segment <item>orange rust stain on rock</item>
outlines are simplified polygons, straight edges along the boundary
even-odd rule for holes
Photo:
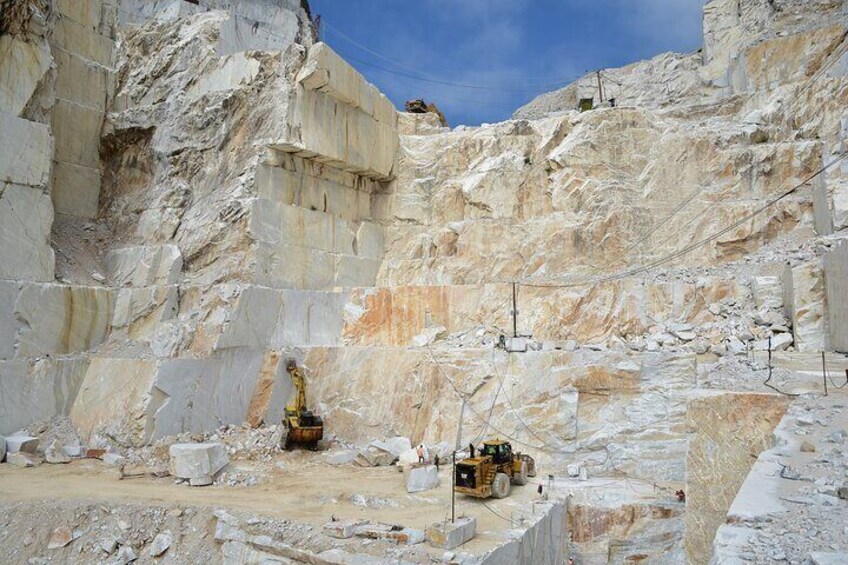
[[[270,351],[265,353],[258,380],[249,404],[246,421],[251,427],[256,428],[263,423],[274,387],[276,374],[281,356],[281,353],[276,351]]]
[[[364,296],[363,307],[364,313],[355,321],[346,325],[344,329],[345,337],[360,345],[408,345],[414,337],[420,334],[428,324],[448,325],[451,317],[451,300],[447,287],[397,287],[380,289]]]
[[[577,504],[569,508],[568,519],[572,534],[572,540],[576,543],[590,542],[603,536],[627,537],[629,532],[642,520],[651,519],[668,519],[676,517],[682,514],[683,510],[670,507],[659,507],[651,505],[623,505],[618,508],[602,508]]]
[[[637,372],[631,372],[616,370],[605,366],[597,365],[587,367],[585,372],[575,377],[572,384],[580,392],[629,392],[634,393],[640,391],[640,374]]]

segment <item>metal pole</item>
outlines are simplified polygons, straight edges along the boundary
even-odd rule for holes
[[[772,336],[768,336],[768,356],[769,382],[770,382],[772,375]]]
[[[458,451],[461,447],[463,422],[466,405],[466,400],[463,396],[462,400],[457,431],[455,447],[454,451]]]
[[[604,100],[603,90],[601,78],[601,72],[600,70],[596,71],[599,93],[599,106],[603,104]]]
[[[516,287],[516,283],[513,281],[512,286],[513,318],[513,337],[517,337],[517,308]]]
[[[451,513],[451,519],[452,523],[455,523],[455,492],[456,470],[456,451],[453,451],[452,456],[452,480]]]
[[[824,384],[824,396],[828,396],[827,382],[826,367],[826,361],[825,352],[822,350],[821,354],[822,358],[823,386]]]

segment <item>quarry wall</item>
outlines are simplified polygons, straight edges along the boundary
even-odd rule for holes
[[[54,104],[51,110],[50,124],[55,140],[51,185],[54,213],[94,219],[98,212],[101,179],[99,150],[101,129],[107,108],[113,95],[115,78],[112,64],[118,1],[89,0],[75,1],[56,1],[54,8],[55,21],[49,43],[55,61]]]
[[[515,120],[478,128],[441,129],[429,116],[403,115],[350,65],[316,38],[307,6],[298,1],[56,1],[23,28],[0,39],[0,161],[0,434],[51,416],[66,415],[88,436],[102,434],[134,447],[180,433],[211,431],[223,423],[277,423],[292,389],[284,361],[292,356],[307,370],[308,395],[332,436],[353,444],[399,435],[433,443],[462,441],[503,434],[558,475],[570,465],[686,488],[689,507],[614,501],[554,508],[526,535],[486,558],[493,562],[560,562],[558,535],[568,528],[577,547],[613,562],[666,554],[707,562],[713,538],[759,451],[765,450],[787,402],[746,381],[749,359],[765,355],[770,340],[788,355],[848,350],[845,304],[848,160],[814,176],[844,151],[847,126],[844,4],[715,0],[705,7],[705,49],[698,55],[665,55],[608,72],[620,83],[616,106],[578,115],[572,103],[589,92],[591,76],[518,110]],[[515,354],[503,350],[514,324],[526,348]]]

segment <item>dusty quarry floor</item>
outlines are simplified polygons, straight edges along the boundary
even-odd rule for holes
[[[173,505],[239,511],[319,526],[334,517],[339,519],[358,518],[422,529],[431,523],[450,518],[450,468],[441,467],[441,486],[437,489],[417,494],[406,493],[398,467],[331,466],[321,461],[321,454],[291,452],[278,455],[271,465],[263,464],[261,471],[253,462],[233,461],[227,470],[247,471],[261,476],[262,482],[256,486],[242,487],[217,486],[195,487],[174,483],[173,477],[159,479],[149,476],[118,480],[118,471],[95,459],[76,460],[66,465],[42,465],[36,468],[20,468],[10,465],[0,466],[0,498],[5,504],[50,501],[76,501],[91,504],[137,504],[167,506]],[[519,514],[532,511],[532,501],[537,499],[538,476],[536,481],[522,487],[515,487],[509,499],[486,501],[485,506],[479,501],[458,494],[456,501],[457,513],[475,516],[478,521],[478,536],[462,548],[466,552],[481,553],[504,541],[510,518],[518,520]]]

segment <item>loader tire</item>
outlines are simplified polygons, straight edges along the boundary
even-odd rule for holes
[[[521,463],[519,472],[515,473],[512,479],[513,484],[520,486],[526,485],[528,481],[528,466],[526,461],[522,461]]]
[[[493,481],[492,488],[492,497],[499,499],[506,498],[510,493],[511,488],[510,477],[504,473],[497,473]]]

